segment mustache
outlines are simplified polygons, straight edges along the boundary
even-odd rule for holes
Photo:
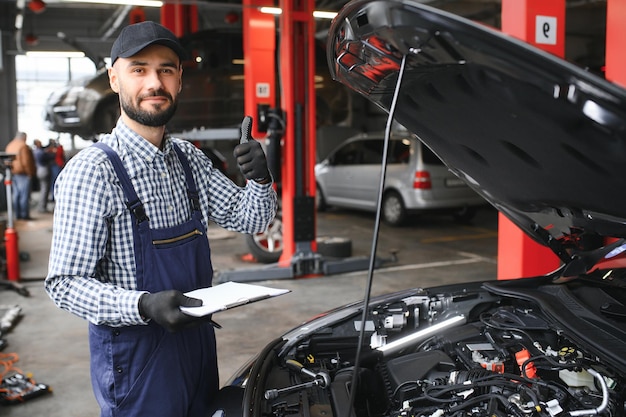
[[[150,97],[166,97],[169,101],[173,101],[172,95],[167,92],[167,91],[160,89],[155,91],[142,95],[138,97],[138,100],[141,101],[145,98]]]

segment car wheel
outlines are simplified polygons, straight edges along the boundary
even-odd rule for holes
[[[109,133],[115,127],[120,115],[120,106],[116,95],[113,99],[109,99],[100,105],[94,115],[94,129],[96,133]]]
[[[407,212],[400,194],[394,191],[389,191],[384,195],[382,205],[382,220],[388,225],[396,227],[402,225],[405,221],[407,217]]]
[[[315,201],[315,205],[316,209],[318,212],[322,212],[326,210],[327,208],[327,204],[324,197],[323,193],[319,185],[317,185],[316,190]]]
[[[284,245],[282,231],[282,219],[278,214],[273,222],[269,225],[268,229],[264,232],[246,235],[246,243],[251,253],[259,263],[273,263],[278,262],[282,254]]]
[[[475,207],[464,207],[460,209],[453,213],[453,218],[458,222],[462,223],[466,223],[472,220],[475,216],[477,212],[477,208]]]

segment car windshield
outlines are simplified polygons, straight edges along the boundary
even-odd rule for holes
[[[436,156],[427,146],[423,145],[422,148],[422,159],[425,164],[430,165],[444,165],[443,161]]]
[[[384,140],[382,139],[373,139],[357,140],[347,144],[337,151],[333,160],[334,165],[377,165],[381,164],[384,144]],[[390,139],[387,162],[390,164],[408,164],[410,159],[411,145],[411,141],[407,138],[402,139]],[[432,152],[432,157],[437,158]]]

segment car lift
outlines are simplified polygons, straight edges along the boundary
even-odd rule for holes
[[[316,252],[315,227],[315,185],[314,170],[316,147],[316,123],[314,77],[315,72],[313,0],[280,0],[280,69],[276,72],[276,27],[274,15],[260,12],[262,6],[274,7],[273,0],[242,0],[243,9],[245,114],[256,116],[251,136],[261,138],[264,132],[273,131],[266,139],[268,163],[282,194],[283,252],[278,262],[258,268],[223,271],[215,278],[221,282],[232,281],[251,281],[335,274],[368,269],[372,262],[369,257],[358,257],[335,259],[328,259]],[[165,3],[161,10],[161,23],[179,36],[197,31],[197,6]],[[284,129],[271,128],[278,118],[285,120]],[[374,259],[374,267],[381,266],[382,260]],[[389,260],[395,261],[395,253]],[[280,83],[275,79],[279,73]],[[277,93],[280,88],[280,101]]]
[[[255,269],[221,271],[217,278],[220,282],[231,281],[251,281],[273,279],[286,279],[307,276],[329,275],[367,269],[373,261],[368,257],[357,257],[337,259],[328,259],[316,252],[315,227],[315,200],[316,186],[314,172],[316,149],[316,124],[314,76],[315,72],[313,0],[280,0],[280,69],[280,83],[275,81],[275,49],[270,46],[276,34],[274,16],[260,13],[258,7],[273,5],[267,0],[243,0],[244,10],[244,38],[246,114],[257,114],[257,119],[263,121],[267,119],[266,110],[274,105],[277,84],[281,93],[281,110],[277,112],[286,120],[282,137],[274,131],[268,153],[270,164],[274,158],[275,146],[280,143],[280,169],[277,175],[282,194],[283,251],[278,263]],[[374,259],[374,267],[379,267],[383,260]],[[395,255],[390,259],[395,262]]]
[[[4,183],[6,188],[7,210],[7,224],[4,235],[4,260],[6,271],[6,279],[0,279],[0,288],[4,288],[14,290],[19,294],[25,296],[29,296],[29,291],[20,284],[20,257],[18,241],[18,235],[13,223],[12,186],[12,181],[11,164],[16,155],[4,152],[0,152],[0,160],[5,168],[5,172]]]

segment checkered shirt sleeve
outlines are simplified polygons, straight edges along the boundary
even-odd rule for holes
[[[137,288],[131,216],[125,205],[125,198],[116,174],[105,153],[94,147],[88,147],[71,159],[58,177],[55,188],[55,204],[52,242],[45,288],[56,305],[95,324],[104,324],[112,327],[145,324],[138,311],[138,300],[143,291]],[[264,185],[249,181],[245,187],[239,187],[220,172],[203,153],[189,142],[167,137],[162,152],[119,122],[113,133],[101,140],[118,152],[140,199],[143,203],[152,228],[170,227],[188,220],[191,215],[191,206],[187,197],[184,171],[170,143],[176,142],[188,158],[198,188],[205,228],[211,221],[226,229],[246,233],[255,233],[265,230],[276,214],[277,196],[270,183]]]

